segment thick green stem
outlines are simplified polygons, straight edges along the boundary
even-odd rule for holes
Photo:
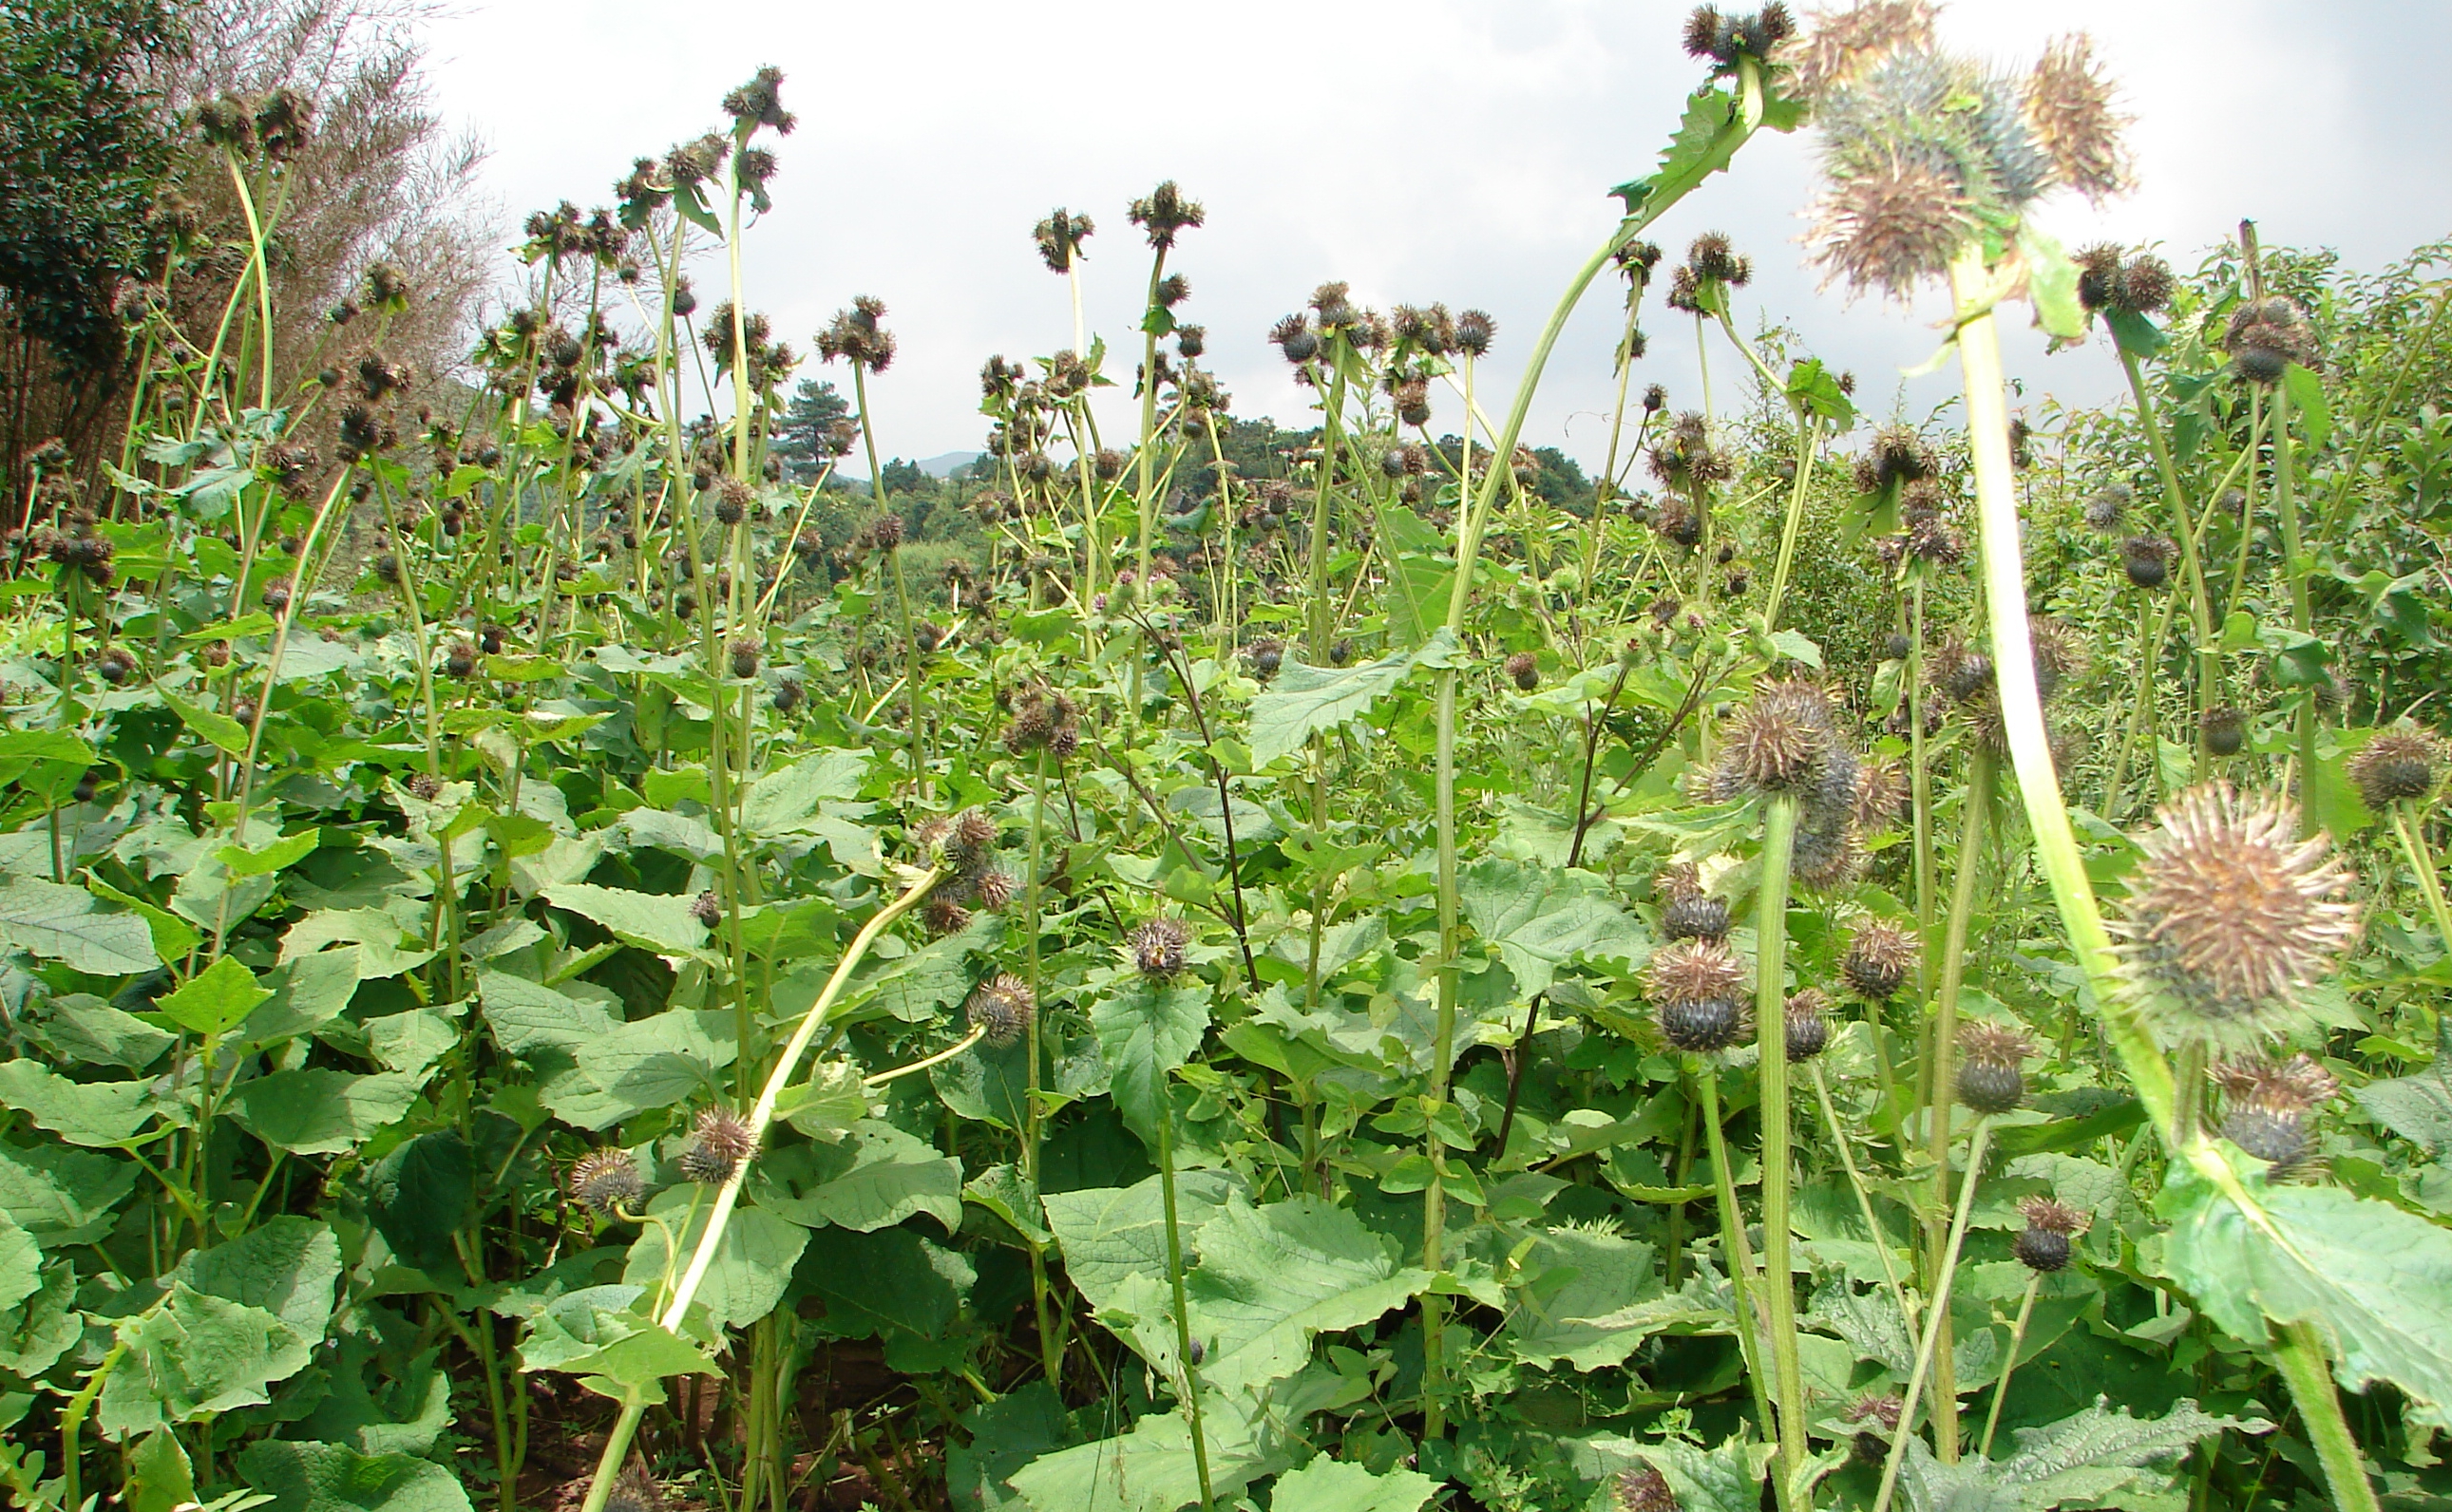
[[[1926,1382],[1944,1345],[1954,1277],[1991,1130],[1990,1118],[1978,1120],[1970,1138],[1965,1174],[1942,1267],[1933,1286],[1931,1305],[1901,1407],[1899,1426],[1891,1443],[1872,1512],[1888,1512],[1906,1448],[1914,1432],[1915,1414]],[[1945,1395],[1936,1380],[1933,1417],[1937,1439],[1945,1423],[1950,1424],[1949,1436],[1954,1443],[1958,1405],[1954,1393]]]
[[[875,913],[858,933],[779,1057],[747,1120],[747,1143],[753,1151],[760,1147],[780,1101],[816,1033],[827,1024],[854,972],[890,924],[922,903],[944,874],[934,869],[918,874],[900,896]],[[741,1160],[720,1188],[690,1260],[657,1322],[665,1330],[679,1330],[712,1264],[753,1160]],[[582,1512],[602,1512],[630,1445],[643,1406],[634,1402],[625,1405],[603,1449]]]
[[[2304,1322],[2277,1327],[2269,1349],[2287,1384],[2311,1445],[2315,1448],[2336,1512],[2380,1512],[2380,1504],[2343,1414],[2323,1344],[2313,1325]]]
[[[1716,1064],[1704,1057],[1694,1072],[1713,1177],[1724,1266],[1730,1285],[1736,1331],[1758,1424],[1767,1441],[1777,1443],[1777,1424],[1760,1358],[1761,1320],[1751,1301],[1753,1264],[1722,1125]],[[1775,1479],[1775,1486],[1786,1487],[1785,1476]]]
[[[1196,1468],[1204,1512],[1215,1502],[1187,1306],[1183,1257],[1178,1216],[1173,1133],[1174,1109],[1163,1079],[1160,1086],[1161,1105],[1157,1110],[1159,1153],[1168,1263],[1177,1351]]]
[[[1790,1483],[1805,1466],[1808,1436],[1794,1315],[1794,1286],[1790,1266],[1790,1201],[1791,1177],[1791,1123],[1786,1031],[1786,922],[1790,861],[1797,818],[1795,798],[1778,795],[1768,801],[1757,918],[1756,1017],[1761,1107],[1761,1172],[1764,1222],[1764,1291],[1774,1372],[1781,1483]]]
[[[2432,913],[2444,950],[2452,953],[2452,908],[2448,908],[2435,860],[2424,835],[2423,821],[2409,800],[2393,804],[2393,820],[2396,832]]]
[[[2138,360],[2123,345],[2119,354],[2138,410],[2140,426],[2158,470],[2171,519],[2171,529],[2180,545],[2193,628],[2198,670],[2193,706],[2198,776],[2204,776],[2208,759],[2202,717],[2216,699],[2219,678],[2219,647],[2212,625],[2210,605],[2192,517]],[[2153,661],[2145,668],[2145,677],[2150,681]]]

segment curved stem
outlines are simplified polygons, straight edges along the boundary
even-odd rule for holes
[[[1970,1138],[1967,1165],[1944,1262],[1933,1289],[1933,1298],[1902,1404],[1899,1429],[1892,1440],[1872,1512],[1888,1512],[1908,1443],[1913,1437],[1914,1414],[1946,1328],[1954,1276],[1991,1129],[1989,1117],[1978,1120]],[[1933,1417],[1938,1437],[1940,1424],[1947,1419],[1954,1427],[1957,1404],[1954,1395],[1944,1397],[1937,1392]]]
[[[2312,1323],[2301,1322],[2277,1328],[2269,1349],[2288,1386],[2321,1466],[2337,1512],[2380,1512],[2380,1505],[2357,1445],[2347,1426],[2323,1344]]]
[[[944,1050],[922,1059],[863,1079],[862,1086],[866,1089],[874,1089],[913,1073],[930,1069],[959,1056],[968,1051],[984,1037],[986,1031],[983,1026],[974,1029],[960,1040]]]
[[[2043,1277],[2043,1272],[2034,1272],[2029,1276],[2012,1329],[2008,1347],[2002,1369],[1994,1384],[1992,1400],[1976,1453],[1978,1459],[1987,1460],[2001,1418],[2011,1375],[2015,1368]]]
[[[1730,1286],[1735,1327],[1758,1425],[1767,1441],[1777,1443],[1776,1422],[1760,1360],[1759,1321],[1751,1303],[1752,1262],[1742,1211],[1738,1202],[1721,1118],[1716,1065],[1704,1058],[1695,1073],[1720,1224],[1723,1260]],[[1774,1480],[1774,1486],[1784,1487],[1787,1482],[1783,1476]]]

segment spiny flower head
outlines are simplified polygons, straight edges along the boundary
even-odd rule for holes
[[[2123,934],[2126,976],[2168,1039],[2236,1046],[2249,1043],[2290,1024],[2298,1015],[2294,998],[2326,971],[2356,935],[2358,910],[2347,897],[2350,879],[2323,836],[2295,839],[2298,814],[2279,797],[2250,800],[2220,780],[2186,790],[2158,812],[2158,829],[2141,841],[2144,854],[2131,880]]]
[[[1730,926],[1730,907],[1725,899],[1697,893],[1685,893],[1671,897],[1662,911],[1662,933],[1671,940],[1692,939],[1714,941],[1726,940]]]
[[[722,102],[722,108],[741,127],[766,127],[781,134],[790,134],[797,123],[795,115],[781,108],[780,86],[784,76],[780,69],[769,66],[760,68],[748,82],[726,93]]]
[[[1151,247],[1160,249],[1171,247],[1181,229],[1200,227],[1205,218],[1204,209],[1199,204],[1184,198],[1176,181],[1168,180],[1158,185],[1148,196],[1135,200],[1129,208],[1129,220],[1143,228]]]
[[[1797,792],[1812,786],[1823,775],[1837,743],[1828,694],[1807,682],[1782,681],[1759,685],[1752,699],[1729,721],[1720,765],[1721,772],[1742,789],[1762,793]]]
[[[2287,297],[2274,296],[2262,300],[2244,302],[2234,309],[2225,328],[2225,348],[2232,357],[2235,373],[2245,381],[2263,385],[2278,382],[2292,363],[2312,368],[2319,363],[2320,352],[2316,335],[2299,305]]]
[[[1821,1054],[1827,1047],[1829,1039],[1828,1012],[1830,1005],[1828,995],[1809,986],[1790,995],[1785,1005],[1785,1050],[1788,1060],[1791,1063],[1809,1060]]]
[[[1851,822],[1858,831],[1876,833],[1897,820],[1908,796],[1908,777],[1905,767],[1897,758],[1885,756],[1865,760],[1857,766]]]
[[[1040,255],[1052,272],[1065,273],[1081,255],[1081,244],[1095,232],[1095,226],[1090,217],[1058,207],[1034,228],[1034,237]]]
[[[569,1172],[567,1188],[572,1200],[598,1216],[608,1216],[638,1200],[644,1193],[645,1184],[635,1158],[625,1149],[612,1149],[592,1151],[576,1162]]]
[[[1887,1002],[1904,987],[1908,972],[1916,966],[1921,956],[1920,941],[1913,931],[1876,918],[1858,925],[1851,935],[1848,952],[1842,962],[1842,972],[1852,989],[1870,1002]]]
[[[2071,1236],[2087,1227],[2087,1215],[2047,1197],[2033,1195],[2021,1200],[2020,1208],[2027,1227],[2013,1239],[2013,1257],[2039,1275],[2065,1269],[2072,1255]]]
[[[1651,471],[1664,485],[1679,488],[1705,485],[1726,480],[1732,472],[1730,462],[1710,442],[1708,422],[1699,412],[1681,413],[1664,439],[1651,449],[1648,460]]]
[[[2346,773],[2370,809],[2382,811],[2400,801],[2423,799],[2435,792],[2444,753],[2441,742],[2426,732],[2404,728],[2386,730],[2376,735],[2345,762]]]
[[[2107,534],[2117,531],[2125,520],[2132,497],[2131,491],[2124,484],[2112,483],[2106,485],[2087,500],[2083,511],[2084,518],[2089,528]]]
[[[2315,1151],[2314,1137],[2306,1123],[2308,1113],[2339,1092],[2339,1080],[2303,1052],[2281,1062],[2264,1059],[2218,1062],[2211,1070],[2212,1079],[2225,1091],[2227,1107],[2221,1129],[2224,1137],[2272,1167],[2274,1176],[2290,1176],[2303,1170]]]
[[[1654,952],[1648,967],[1648,992],[1656,1004],[1668,1005],[1728,998],[1743,991],[1749,978],[1747,970],[1723,940],[1714,939],[1689,939],[1671,942]]]
[[[974,1030],[979,1031],[990,1045],[1000,1048],[1012,1045],[1027,1031],[1037,1013],[1037,997],[1026,981],[1011,973],[999,973],[975,990],[966,1006],[967,1018]]]
[[[2021,1063],[2033,1052],[2032,1043],[2021,1030],[1977,1021],[1961,1030],[1958,1046],[1962,1058],[1955,1088],[1959,1101],[1979,1114],[1989,1115],[2011,1111],[2023,1102],[2026,1091]]]
[[[1129,933],[1126,941],[1137,970],[1144,976],[1155,978],[1172,977],[1185,970],[1185,950],[1191,939],[1190,931],[1180,920],[1159,914],[1144,922]]]
[[[691,1181],[708,1185],[719,1185],[731,1180],[742,1163],[755,1152],[756,1143],[748,1124],[729,1108],[717,1106],[702,1110],[694,1124],[692,1143],[677,1163],[682,1174]]]

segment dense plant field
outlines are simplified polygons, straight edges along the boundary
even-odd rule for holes
[[[2026,216],[2049,192],[2115,193],[2127,170],[2106,85],[2079,39],[2009,74],[1943,51],[1922,0],[1869,0],[1834,16],[1694,15],[1698,82],[1668,146],[1539,332],[1439,304],[1372,309],[1329,282],[1268,335],[1315,400],[1303,432],[1235,418],[1186,296],[1202,206],[1162,183],[1115,225],[1058,209],[1035,233],[1058,279],[1093,235],[1146,248],[1146,318],[1117,348],[1080,329],[981,371],[988,460],[948,485],[880,462],[891,319],[864,297],[794,352],[738,271],[794,122],[769,69],[725,98],[710,134],[639,162],[609,207],[529,219],[529,298],[479,333],[461,375],[412,371],[386,349],[420,291],[379,264],[298,354],[270,292],[311,100],[225,97],[192,114],[237,233],[176,224],[157,279],[121,290],[133,422],[111,461],[38,448],[8,552],[0,774],[0,1481],[28,1508],[861,1507],[1175,1512],[2427,1507],[2452,1505],[2436,1437],[2452,1404],[2452,955],[2440,865],[2452,374],[2439,248],[2374,278],[2239,236],[2187,273],[2141,249],[2065,251]],[[1858,413],[1854,381],[1732,315],[1749,263],[1716,234],[1667,252],[1644,238],[1763,130],[1818,132],[1827,174],[1813,250],[1843,292],[1949,287],[1957,426]],[[1552,341],[1584,298],[1624,301],[1617,412],[1594,479],[1518,444]],[[2106,411],[2009,413],[1995,323],[2033,315],[2081,363],[2119,363],[2133,401]],[[1644,359],[1646,323],[1690,320],[1722,366],[1718,390]],[[1475,383],[1497,343],[1531,354],[1512,394]]]

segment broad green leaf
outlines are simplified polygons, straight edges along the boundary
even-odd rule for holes
[[[578,1375],[588,1388],[617,1400],[633,1397],[650,1403],[662,1400],[661,1380],[675,1375],[722,1373],[700,1347],[632,1309],[645,1289],[639,1286],[624,1285],[589,1287],[562,1296],[532,1317],[528,1334],[520,1346],[521,1370],[551,1369]]]
[[[361,981],[362,948],[353,946],[301,956],[276,967],[260,980],[271,990],[268,999],[246,1017],[242,1041],[250,1046],[268,1046],[318,1030],[337,1018],[347,1007]]]
[[[1166,1078],[1196,1051],[1210,1022],[1206,984],[1177,985],[1135,978],[1114,995],[1100,999],[1091,1010],[1092,1023],[1113,1079],[1113,1096],[1128,1124],[1146,1137],[1155,1137],[1158,1119],[1165,1116]]]
[[[318,1068],[272,1072],[239,1085],[228,1103],[233,1119],[269,1146],[297,1154],[335,1154],[347,1150],[405,1115],[422,1087],[420,1079],[390,1072],[358,1075]]]
[[[247,745],[247,727],[229,716],[190,703],[167,691],[160,694],[163,700],[191,731],[223,752],[232,756],[244,756]]]
[[[2452,1401],[2452,1232],[2383,1203],[2327,1187],[2249,1183],[2271,1227],[2257,1225],[2209,1185],[2185,1177],[2168,1187],[2157,1205],[2169,1220],[2165,1267],[2217,1325],[2249,1344],[2263,1344],[2268,1323],[2311,1323],[2326,1340],[2343,1384],[2360,1390],[2370,1381],[2389,1381],[2410,1396],[2423,1420],[2444,1426]]]
[[[813,1265],[803,1280],[826,1306],[821,1329],[834,1338],[882,1337],[891,1355],[904,1349],[924,1355],[930,1352],[913,1347],[945,1340],[958,1324],[963,1300],[977,1280],[974,1267],[961,1253],[931,1243],[907,1228],[888,1228],[866,1234],[827,1236],[821,1265]],[[806,1231],[795,1227],[791,1231],[805,1241]]]
[[[1821,649],[1811,638],[1791,628],[1776,631],[1769,637],[1770,645],[1786,658],[1803,663],[1820,671],[1824,664]]]
[[[89,873],[85,881],[89,893],[129,909],[146,921],[156,955],[163,964],[173,964],[185,958],[201,941],[204,933],[194,925],[139,896],[120,890]]]
[[[78,1084],[28,1058],[0,1062],[0,1103],[27,1113],[37,1126],[53,1130],[70,1144],[99,1148],[124,1145],[156,1115],[149,1084],[136,1080]]]
[[[643,807],[624,813],[619,825],[634,845],[655,847],[702,861],[722,854],[723,840],[707,822],[697,817]]]
[[[34,1238],[5,1213],[0,1213],[0,1311],[10,1309],[39,1290],[43,1284],[40,1247]]]
[[[1186,1415],[1179,1411],[1143,1416],[1128,1434],[1075,1446],[1040,1457],[1007,1478],[1034,1512],[1174,1512],[1201,1501],[1202,1489]],[[1219,1498],[1227,1498],[1273,1467],[1242,1412],[1223,1394],[1203,1393],[1203,1424],[1211,1487]]]
[[[458,1255],[452,1237],[467,1222],[475,1198],[476,1156],[468,1141],[455,1130],[433,1130],[405,1141],[374,1166],[367,1175],[367,1208],[376,1227],[403,1263],[432,1274],[449,1274]]]
[[[345,1445],[265,1438],[247,1445],[238,1456],[238,1467],[249,1486],[273,1497],[263,1512],[472,1512],[472,1502],[453,1473],[443,1465],[404,1453],[364,1455]]]
[[[524,1057],[540,1050],[570,1050],[612,1031],[621,1022],[603,1006],[505,972],[491,971],[481,972],[477,986],[484,1018],[504,1051]]]
[[[1060,1400],[1044,1381],[1032,1381],[1021,1387],[967,1410],[960,1420],[969,1436],[968,1443],[948,1442],[946,1452],[947,1489],[957,1512],[1004,1512],[1021,1502],[1006,1482],[1011,1473],[1060,1445],[1069,1433],[1069,1417]]]
[[[688,956],[698,953],[706,943],[707,929],[692,913],[694,898],[676,894],[655,894],[581,883],[565,883],[549,889],[546,901],[590,919],[627,943],[662,954]]]
[[[829,1225],[862,1232],[886,1227],[921,1213],[934,1217],[949,1236],[960,1227],[961,1163],[888,1123],[865,1119],[838,1142],[796,1146],[761,1160],[753,1168],[749,1184],[761,1208],[811,1228]]]
[[[2323,447],[2330,435],[2331,418],[2321,375],[2294,362],[2285,370],[2284,381],[2291,407],[2301,422],[2308,447],[2313,451]]]
[[[231,876],[240,877],[277,874],[303,859],[321,844],[321,830],[311,828],[284,837],[260,850],[251,851],[226,845],[216,853]]]
[[[1643,944],[1641,927],[1613,903],[1606,884],[1590,874],[1492,856],[1471,865],[1459,878],[1459,902],[1477,934],[1495,945],[1522,993],[1545,992],[1553,982],[1557,969],[1577,954],[1609,943],[1614,955],[1631,955]]]
[[[0,889],[0,936],[35,955],[64,961],[74,970],[97,975],[123,975],[152,972],[158,964],[151,933],[142,917],[132,913],[103,912],[85,889],[11,875]]]
[[[2393,1131],[2411,1141],[2431,1156],[2440,1157],[2452,1149],[2452,1016],[2438,1014],[2437,1055],[2432,1063],[2411,1076],[2374,1081],[2357,1090],[2354,1095],[2368,1113]]]
[[[1196,1337],[1210,1354],[1201,1379],[1222,1390],[1252,1387],[1293,1374],[1310,1361],[1312,1336],[1367,1325],[1404,1304],[1433,1279],[1427,1271],[1397,1266],[1386,1243],[1364,1227],[1356,1214],[1315,1196],[1302,1196],[1257,1208],[1230,1208],[1196,1229],[1197,1265],[1186,1274],[1185,1287]]]
[[[1308,1512],[1417,1512],[1438,1489],[1438,1483],[1414,1470],[1397,1466],[1383,1474],[1374,1474],[1359,1463],[1332,1460],[1323,1454],[1302,1468],[1277,1477],[1271,1489],[1272,1505]]]
[[[237,1026],[272,993],[259,984],[254,974],[232,956],[224,955],[200,973],[156,1002],[156,1010],[194,1033],[216,1036]]]
[[[868,771],[869,752],[856,750],[826,750],[814,753],[790,765],[766,774],[753,782],[742,798],[741,824],[750,836],[769,837],[787,833],[817,811],[821,801],[846,800],[856,797]]]
[[[1971,1454],[1953,1465],[1943,1465],[1920,1439],[1911,1439],[1899,1481],[1914,1512],[2055,1512],[2059,1509],[2137,1507],[2148,1497],[2170,1489],[2174,1464],[2203,1439],[2231,1429],[2259,1433],[2271,1429],[2269,1422],[2206,1415],[2193,1400],[2183,1398],[2161,1420],[2133,1419],[2126,1408],[2112,1412],[2102,1400],[2074,1417],[2041,1427],[2017,1429],[2018,1452],[2006,1460],[1988,1461]]]
[[[119,1323],[117,1334],[129,1350],[100,1394],[97,1421],[106,1434],[117,1438],[269,1401],[268,1386],[296,1373],[309,1363],[311,1344],[267,1310],[204,1293],[175,1279],[162,1306]]]
[[[198,1291],[263,1309],[283,1320],[302,1340],[321,1340],[332,1312],[343,1262],[338,1242],[328,1225],[297,1216],[284,1215],[267,1220],[227,1243],[186,1256],[169,1275]]]
[[[1506,1328],[1520,1358],[1542,1366],[1563,1358],[1574,1370],[1586,1372],[1621,1365],[1657,1328],[1619,1323],[1612,1316],[1662,1294],[1652,1263],[1654,1246],[1608,1233],[1577,1228],[1555,1227],[1546,1230],[1522,1263],[1527,1281],[1520,1305],[1511,1312]]]
[[[1681,1512],[1760,1512],[1766,1468],[1775,1451],[1773,1447],[1740,1436],[1708,1449],[1675,1439],[1637,1445],[1634,1458],[1654,1467],[1668,1484]]]
[[[178,1038],[91,994],[68,994],[50,999],[48,1015],[39,1021],[40,1034],[59,1060],[69,1064],[106,1065],[140,1071],[151,1067]]]
[[[1062,1249],[1068,1277],[1095,1307],[1107,1306],[1126,1281],[1135,1275],[1163,1277],[1166,1273],[1163,1195],[1159,1178],[1154,1175],[1130,1188],[1095,1188],[1047,1194],[1043,1200],[1049,1224]],[[1229,1173],[1212,1168],[1180,1171],[1177,1180],[1178,1227],[1191,1233],[1232,1206],[1250,1207],[1241,1183]]]
[[[172,1431],[158,1428],[140,1442],[129,1455],[129,1479],[123,1496],[129,1512],[168,1512],[196,1502],[192,1465]]]
[[[48,1250],[89,1243],[109,1231],[115,1222],[109,1211],[132,1190],[141,1171],[130,1159],[53,1145],[22,1146],[0,1142],[0,1210],[33,1235]]]
[[[1250,722],[1251,764],[1256,771],[1301,748],[1316,733],[1335,728],[1367,713],[1371,707],[1403,682],[1418,666],[1441,666],[1455,651],[1455,639],[1443,627],[1420,649],[1394,653],[1377,660],[1342,669],[1321,669],[1287,658],[1271,683],[1253,700]]]
[[[599,1129],[638,1112],[681,1103],[713,1087],[714,1072],[731,1064],[736,1052],[737,1019],[729,1010],[676,1010],[620,1025],[575,1047],[576,1076],[553,1080],[544,1100],[557,1116],[583,1128]]]
[[[811,1236],[806,1228],[760,1208],[743,1205],[733,1209],[695,1300],[720,1327],[744,1327],[774,1311]],[[660,1193],[648,1209],[675,1231],[683,1266],[694,1256],[708,1215],[695,1189],[683,1185]],[[623,1278],[625,1284],[652,1287],[664,1276],[669,1258],[663,1227],[647,1224],[630,1248]]]
[[[369,1456],[393,1452],[427,1456],[451,1424],[449,1377],[434,1365],[438,1351],[429,1347],[401,1365],[391,1351],[382,1349],[366,1334],[343,1332],[335,1341],[328,1373],[332,1388],[296,1430],[322,1442],[343,1443]]]
[[[0,1311],[0,1368],[30,1381],[48,1372],[84,1335],[87,1320],[75,1307],[77,1285],[73,1265],[63,1259],[41,1270],[39,1287],[16,1308]]]

